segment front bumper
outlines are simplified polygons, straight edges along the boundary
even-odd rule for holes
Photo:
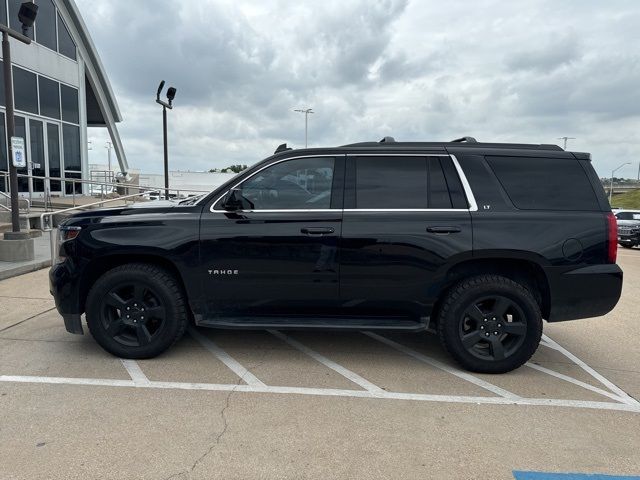
[[[640,245],[640,236],[638,235],[626,235],[618,234],[618,243],[623,245],[627,245],[631,246]]]
[[[71,333],[76,334],[84,334],[81,319],[82,312],[80,308],[79,295],[78,280],[77,276],[73,276],[65,263],[57,264],[52,266],[49,272],[49,286],[50,292],[54,298],[56,308],[64,320],[66,330]]]
[[[595,265],[568,271],[560,271],[558,267],[551,267],[546,271],[550,289],[550,307],[549,322],[554,322],[602,316],[610,312],[616,305],[621,295],[623,280],[623,272],[617,264],[604,264],[602,265]]]

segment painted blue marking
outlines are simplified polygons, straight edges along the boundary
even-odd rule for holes
[[[515,480],[640,480],[640,476],[621,476],[615,475],[593,474],[567,473],[553,473],[535,472],[513,471],[513,473]]]

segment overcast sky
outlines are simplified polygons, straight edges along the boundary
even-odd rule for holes
[[[568,144],[571,150],[592,152],[597,172],[604,177],[623,162],[632,162],[617,175],[636,178],[640,159],[640,1],[524,1],[328,0],[318,1],[252,0],[186,1],[77,0],[114,88],[125,121],[119,126],[130,165],[149,173],[162,171],[161,108],[154,103],[155,90],[162,79],[179,90],[170,116],[170,169],[206,170],[236,163],[251,164],[271,154],[280,142],[304,148],[304,117],[291,109],[310,106],[317,114],[310,116],[309,146],[331,146],[392,136],[399,140],[450,140],[467,134],[483,141],[561,143],[560,136],[577,137]],[[90,162],[105,161],[104,136],[102,129],[90,129],[89,137],[94,139]]]

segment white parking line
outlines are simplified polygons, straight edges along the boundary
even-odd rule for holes
[[[324,356],[283,333],[275,330],[269,330],[269,332],[278,338],[321,363],[327,367],[343,376],[352,382],[360,386],[370,392],[384,392],[384,390],[370,382],[361,376],[329,359]]]
[[[622,398],[617,395],[581,381],[555,371],[539,365],[531,363],[525,363],[526,366],[541,372],[581,387],[607,397],[619,402],[626,403],[625,399]]]
[[[148,385],[150,381],[142,371],[139,365],[136,361],[127,359],[121,359],[121,363],[127,371],[136,386],[144,386]]]
[[[287,394],[321,396],[332,396],[397,400],[473,404],[550,406],[622,411],[640,413],[640,405],[634,405],[612,402],[601,402],[557,399],[520,398],[512,399],[501,397],[484,397],[420,394],[393,392],[371,392],[364,390],[354,390],[254,385],[237,385],[151,381],[145,385],[137,385],[132,381],[122,380],[54,377],[20,376],[0,376],[0,382],[66,385],[76,385],[162,389],[170,389],[204,391],[233,391],[253,393]]]
[[[371,332],[361,332],[366,335],[387,345],[412,357],[464,380],[504,398],[515,400],[522,398],[517,395],[465,372],[453,368],[437,360],[422,354],[387,338]]]
[[[618,395],[620,400],[630,405],[636,406],[640,408],[640,402],[639,402],[631,397],[625,392],[574,355],[546,335],[542,335],[542,339],[554,349],[562,353],[566,357],[572,361],[609,389],[611,391]]]
[[[243,366],[226,352],[212,341],[199,333],[193,328],[188,329],[189,334],[205,348],[212,353],[230,369],[244,381],[249,385],[256,386],[265,386],[265,384],[257,378],[254,374],[250,372]]]

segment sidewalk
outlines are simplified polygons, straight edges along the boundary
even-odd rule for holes
[[[56,233],[55,229],[53,232],[43,232],[42,236],[34,239],[35,257],[33,261],[11,262],[4,262],[0,261],[0,280],[2,280],[51,266],[51,258],[50,235]]]

